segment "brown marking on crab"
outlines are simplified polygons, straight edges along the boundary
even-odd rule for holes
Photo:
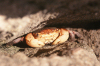
[[[58,29],[52,28],[48,29],[42,30],[38,33],[44,34],[48,34],[52,32],[58,31]]]
[[[80,37],[80,34],[78,32],[72,31],[62,28],[58,29],[60,28],[53,28],[55,29],[51,28],[47,28],[49,29],[45,29],[40,31],[36,33],[31,33],[27,34],[25,38],[24,37],[16,39],[13,41],[14,44],[24,40],[28,46],[29,45],[31,47],[41,47],[45,45],[46,44],[53,44],[51,45],[59,44],[63,43],[68,40],[69,36],[71,39],[75,39],[75,35],[78,37]]]

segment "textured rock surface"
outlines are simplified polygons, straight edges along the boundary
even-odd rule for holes
[[[0,66],[19,66],[17,65],[22,66],[100,66],[100,64],[95,55],[93,52],[89,52],[81,48],[77,48],[77,49],[70,50],[69,52],[69,56],[62,56],[64,57],[57,56],[55,55],[47,58],[47,57],[42,58],[38,58],[34,57],[35,58],[30,58],[26,57],[23,53],[18,53],[13,56],[13,58],[12,58],[5,56],[1,55],[0,58]]]

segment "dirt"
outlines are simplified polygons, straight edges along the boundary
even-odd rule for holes
[[[4,53],[2,54],[11,57],[15,54],[19,52],[20,52],[24,53],[27,57],[32,58],[34,57],[41,58],[52,56],[54,55],[61,56],[61,57],[66,55],[67,56],[68,56],[67,53],[74,48],[78,48],[80,47],[86,49],[85,46],[87,46],[87,45],[92,48],[98,60],[100,61],[100,22],[99,24],[100,20],[100,1],[98,0],[83,0],[77,1],[79,0],[74,1],[70,0],[71,1],[59,0],[49,0],[51,1],[41,0],[42,1],[38,0],[37,1],[29,0],[22,1],[9,0],[10,1],[1,0],[0,6],[5,6],[5,4],[6,4],[10,5],[5,8],[5,9],[0,7],[0,13],[1,15],[5,15],[9,18],[23,17],[24,16],[27,14],[34,14],[38,12],[39,11],[47,9],[49,13],[55,12],[59,12],[60,13],[58,17],[54,19],[49,18],[51,19],[45,22],[47,22],[47,25],[43,28],[50,27],[66,28],[70,30],[79,32],[81,35],[80,39],[79,37],[78,39],[76,36],[75,41],[70,41],[70,39],[63,43],[58,45],[47,45],[43,47],[39,48],[33,48],[26,45],[25,43],[21,42],[17,44],[11,45],[12,46],[4,44],[1,47],[0,45],[0,50]],[[11,10],[16,10],[10,14]],[[6,11],[6,8],[8,8],[8,11]],[[34,7],[36,9],[31,9]],[[9,8],[13,6],[13,8]],[[45,6],[44,4],[45,2]],[[25,12],[24,10],[25,8]],[[30,11],[27,11],[28,10]],[[13,15],[14,14],[16,15]]]

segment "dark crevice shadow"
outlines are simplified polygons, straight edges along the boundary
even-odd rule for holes
[[[54,49],[41,49],[43,50],[39,50],[34,56],[39,56],[44,53],[46,53],[53,50]]]
[[[1,46],[6,47],[14,46],[19,47],[23,49],[23,48],[27,48],[31,46],[29,46],[25,43],[23,42],[18,42],[20,43],[12,44],[4,44]]]
[[[13,46],[16,46],[22,48],[27,48],[31,46],[29,46],[25,43],[24,42],[20,42],[16,44],[13,44]]]
[[[61,23],[59,22],[55,24],[49,24],[44,27],[54,27],[63,28],[61,27],[70,28],[82,28],[88,30],[96,29],[100,29],[100,19],[92,19],[90,20],[79,20],[70,22],[70,23],[66,21],[67,22]]]

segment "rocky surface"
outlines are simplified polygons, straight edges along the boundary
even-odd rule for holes
[[[100,66],[100,23],[100,1],[98,0],[77,0],[73,1],[73,0],[68,1],[64,0],[25,0],[0,0],[0,65],[3,66],[19,66],[17,65],[26,66],[31,66],[35,65],[40,66],[38,65],[47,66],[62,66],[66,65],[67,66],[79,66],[77,65],[84,66]],[[39,29],[45,28],[47,27],[52,27],[65,28],[79,32],[82,36],[81,38],[76,38],[75,41],[69,41],[70,39],[64,43],[59,45],[55,45],[53,46],[49,45],[39,48],[33,48],[28,46],[22,42],[19,43],[11,46],[5,44],[7,43],[30,32],[32,32]]]
[[[69,53],[66,53],[70,55],[69,56],[65,56],[67,55],[61,57],[59,56],[54,55],[50,57],[46,58],[48,57],[40,58],[35,57],[33,58],[29,58],[22,53],[18,53],[13,56],[12,58],[2,55],[0,57],[0,65],[3,66],[19,66],[17,65],[22,66],[34,66],[32,65],[37,66],[99,66],[100,64],[95,55],[93,52],[94,51],[89,52],[81,48],[75,48],[77,49],[70,50]]]

